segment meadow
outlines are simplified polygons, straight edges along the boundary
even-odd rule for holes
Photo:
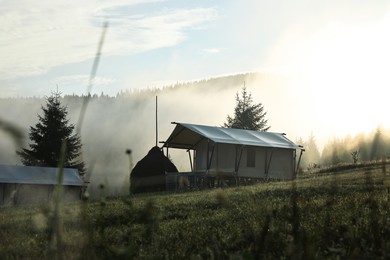
[[[57,218],[53,207],[48,205],[34,206],[4,207],[0,209],[0,259],[40,259],[44,258],[71,259],[256,259],[351,259],[362,258],[367,259],[390,258],[390,177],[385,166],[371,166],[366,168],[345,170],[337,173],[312,174],[287,182],[264,182],[246,186],[186,192],[146,194],[128,197],[114,198],[104,197],[105,187],[101,186],[101,198],[97,200],[63,205]]]

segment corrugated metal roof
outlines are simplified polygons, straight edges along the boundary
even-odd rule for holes
[[[182,123],[175,123],[176,127],[168,138],[164,145],[166,147],[186,149],[191,149],[203,139],[208,139],[216,143],[221,143],[243,145],[263,147],[283,148],[290,149],[300,149],[302,148],[292,142],[281,133],[267,132],[261,132],[249,130],[238,129],[217,127]]]
[[[36,184],[53,185],[57,184],[57,180],[58,168],[43,167],[21,166],[16,166],[0,165],[0,183],[7,183],[30,184]],[[83,186],[84,182],[80,177],[77,169],[65,168],[63,170],[63,185],[70,186]]]

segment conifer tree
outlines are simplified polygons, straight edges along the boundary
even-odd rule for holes
[[[267,112],[264,111],[264,107],[261,103],[255,104],[253,102],[251,93],[247,92],[245,85],[242,89],[241,98],[237,91],[236,96],[236,105],[233,118],[228,115],[227,120],[228,121],[224,123],[224,127],[250,130],[261,131],[268,131],[271,126],[267,126],[267,121],[269,121],[265,119]]]
[[[307,143],[304,144],[305,150],[305,155],[307,162],[313,164],[313,163],[318,164],[319,164],[320,158],[320,153],[314,136],[312,132],[307,142]]]
[[[60,103],[60,93],[56,92],[46,99],[46,107],[42,106],[43,116],[38,115],[39,122],[33,127],[31,125],[29,135],[31,142],[29,145],[29,149],[24,148],[16,153],[21,157],[22,163],[27,166],[58,167],[61,156],[64,156],[64,167],[69,168],[77,168],[82,176],[85,172],[84,163],[78,160],[80,156],[82,144],[78,135],[73,133],[75,127],[73,124],[69,124],[69,120],[67,118],[67,108]],[[66,151],[64,155],[61,154],[61,147],[64,140],[66,144]]]

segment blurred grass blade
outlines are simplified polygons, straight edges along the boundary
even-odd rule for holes
[[[100,59],[102,49],[105,37],[106,31],[108,27],[108,22],[106,21],[103,25],[103,29],[102,34],[100,39],[92,68],[90,75],[89,82],[87,89],[86,97],[84,98],[81,109],[77,126],[77,133],[80,133],[81,129],[82,123],[83,122],[86,110],[89,100],[91,91],[93,86],[94,80],[98,67]]]
[[[6,134],[13,138],[14,142],[20,147],[21,147],[25,136],[24,135],[21,129],[20,129],[11,123],[7,122],[2,119],[0,119],[0,130],[4,131]]]

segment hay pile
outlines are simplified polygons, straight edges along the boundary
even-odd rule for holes
[[[165,191],[166,189],[165,172],[178,172],[176,166],[164,155],[162,151],[159,147],[155,146],[148,153],[145,157],[138,162],[132,171],[130,175],[130,192],[134,194],[137,193],[148,192]]]

